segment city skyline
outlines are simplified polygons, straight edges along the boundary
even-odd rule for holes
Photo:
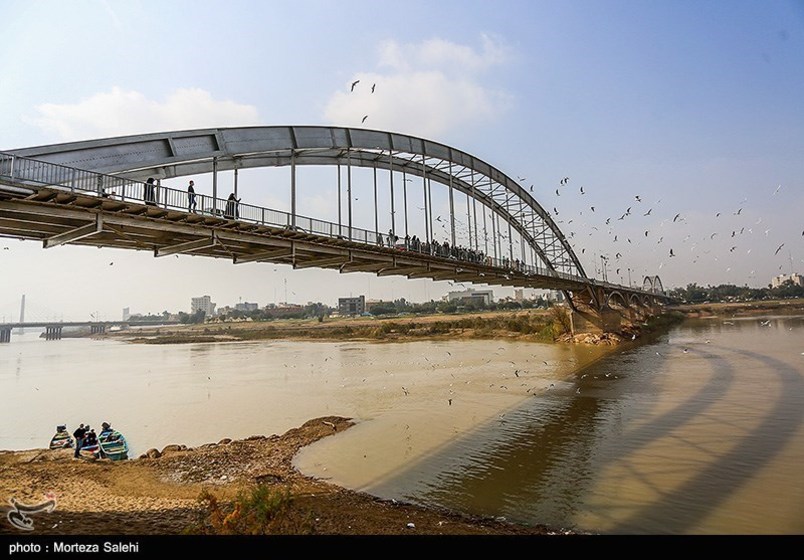
[[[8,40],[0,49],[14,78],[0,84],[5,110],[0,116],[0,150],[92,138],[209,126],[323,124],[394,130],[452,145],[491,163],[521,182],[555,218],[591,276],[600,276],[601,263],[607,265],[609,280],[641,282],[641,274],[659,274],[667,288],[689,283],[764,286],[777,274],[804,271],[804,157],[804,103],[798,94],[804,84],[802,8],[800,3],[749,4],[680,2],[644,5],[621,2],[501,2],[501,8],[481,3],[444,2],[434,6],[417,2],[393,21],[366,27],[342,13],[330,13],[323,2],[299,2],[294,8],[235,2],[232,12],[220,15],[211,2],[158,4],[148,1],[123,6],[100,1],[80,6],[46,6],[11,1],[1,28]],[[231,262],[185,256],[157,261],[150,253],[69,246],[44,251],[39,243],[1,239],[0,259],[4,270],[0,315],[18,312],[20,296],[69,318],[84,319],[88,311],[116,317],[123,305],[148,312],[184,306],[185,295],[202,285],[215,301],[319,301],[331,305],[350,293],[381,299],[436,300],[453,288],[448,283],[319,270],[292,271],[287,265],[257,264],[233,266]],[[241,174],[241,192],[248,201],[286,211],[286,180],[282,170]],[[311,183],[300,193],[302,210],[322,219],[332,219],[331,185]],[[269,71],[261,71],[265,54],[293,43],[297,57],[272,57]],[[211,192],[209,176],[193,177],[198,192]],[[439,27],[413,25],[423,9]],[[511,288],[494,288],[496,297],[514,294]],[[357,206],[355,219],[366,220],[366,210]],[[156,40],[138,41],[145,28]],[[227,54],[233,48],[243,55],[233,61]],[[168,185],[184,189],[184,177]],[[68,60],[82,60],[78,73]],[[214,33],[215,42],[198,40]]]

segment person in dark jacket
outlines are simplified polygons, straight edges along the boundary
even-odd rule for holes
[[[76,441],[76,445],[74,455],[75,458],[79,458],[80,449],[82,448],[87,431],[83,423],[73,432],[73,436]]]
[[[241,200],[236,198],[234,193],[231,193],[228,198],[226,204],[224,215],[225,218],[230,219],[237,219],[239,216],[238,204]]]

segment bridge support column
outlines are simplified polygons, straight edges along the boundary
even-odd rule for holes
[[[105,334],[106,325],[105,325],[99,324],[101,325],[90,325],[90,330],[92,335],[103,334]]]
[[[47,326],[45,330],[45,340],[61,340],[62,336],[62,326],[58,325],[53,325],[51,326]]]
[[[11,337],[11,330],[13,330],[9,327],[4,327],[0,328],[0,343],[10,343]]]

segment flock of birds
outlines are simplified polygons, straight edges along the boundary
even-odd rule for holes
[[[712,229],[706,236],[696,237],[692,232],[684,236],[683,227],[692,225],[689,218],[680,211],[664,212],[661,199],[648,204],[648,198],[637,192],[616,214],[606,215],[601,212],[606,202],[582,204],[577,199],[565,204],[566,212],[559,209],[559,198],[572,196],[593,198],[594,190],[591,194],[584,185],[572,189],[570,176],[563,176],[558,182],[558,187],[553,190],[556,200],[550,212],[542,198],[536,199],[544,206],[567,236],[581,259],[592,262],[592,267],[599,275],[604,267],[607,273],[613,272],[623,284],[626,270],[644,275],[655,274],[671,262],[687,258],[681,250],[689,248],[689,264],[695,265],[700,262],[725,261],[725,271],[730,272],[735,260],[727,257],[750,256],[752,250],[745,241],[748,236],[763,235],[770,238],[772,226],[760,218],[752,220],[742,211],[746,208],[747,198],[740,201],[733,209],[714,212],[712,216]],[[653,251],[660,257],[658,267],[652,266],[639,270],[625,267],[627,250],[653,243]],[[437,215],[434,220],[432,237],[449,239],[451,232],[448,216]],[[456,235],[465,240],[474,239],[475,233],[469,220],[463,221],[456,212],[455,221]],[[785,240],[767,249],[777,257],[787,246]],[[494,242],[486,243],[484,237],[491,232],[480,230],[479,235],[481,248],[494,248]],[[730,224],[717,227],[728,214],[740,221],[739,225]],[[350,93],[358,92],[362,80],[356,79],[350,84]],[[503,230],[496,233],[503,242],[508,243],[508,235]],[[784,191],[780,184],[769,196],[775,197]],[[594,238],[584,243],[577,237],[585,235]],[[638,223],[644,227],[637,234],[632,227]],[[720,246],[724,237],[732,241],[724,247]],[[524,188],[526,177],[516,177]],[[365,123],[370,115],[364,115],[360,123]],[[375,92],[377,84],[372,83],[371,94]],[[780,263],[777,268],[783,271],[785,263]],[[534,185],[530,184],[528,191],[534,193]],[[629,266],[635,265],[634,259],[629,259]],[[756,270],[752,270],[749,276],[754,277]]]
[[[580,258],[587,260],[592,257],[593,268],[597,271],[599,265],[608,271],[609,264],[614,264],[612,270],[622,283],[626,268],[621,263],[627,250],[646,243],[653,243],[653,252],[664,255],[658,266],[659,271],[673,259],[679,256],[678,247],[671,244],[679,243],[688,247],[692,264],[715,261],[736,253],[743,247],[747,256],[751,255],[752,248],[745,248],[743,241],[747,236],[760,234],[768,238],[773,226],[760,217],[754,221],[743,213],[748,201],[744,198],[730,211],[721,210],[712,214],[710,233],[695,239],[692,233],[683,236],[683,227],[691,225],[685,215],[678,211],[662,212],[663,206],[661,198],[649,204],[641,194],[634,194],[632,199],[623,205],[620,211],[611,215],[604,215],[599,211],[601,204],[582,203],[581,198],[587,197],[589,193],[584,186],[570,189],[570,177],[565,176],[559,180],[559,187],[554,189],[555,198],[575,196],[566,206],[573,207],[576,213],[560,211],[558,199],[552,206],[552,212],[548,212],[571,241]],[[787,245],[783,242],[767,249],[777,257]],[[714,246],[719,242],[719,238],[729,238],[728,250]],[[783,188],[781,184],[769,195],[774,198],[781,193]],[[580,239],[581,231],[593,239],[586,242]],[[723,217],[728,212],[734,219],[726,223]],[[518,181],[525,187],[526,178],[517,176]],[[595,251],[587,251],[586,245],[597,247]],[[645,274],[656,273],[648,269],[638,271]],[[532,183],[528,190],[532,193],[535,187]],[[731,271],[731,266],[726,266],[726,272]],[[754,276],[757,270],[752,270],[750,276]],[[778,270],[785,268],[782,262]],[[640,221],[638,217],[650,219]],[[628,264],[635,264],[632,258]]]
[[[359,79],[352,82],[351,85],[350,89],[350,93],[354,93],[356,86],[360,83]],[[376,83],[373,83],[370,89],[370,94],[374,94],[376,87]],[[361,120],[361,123],[365,123],[368,118],[368,115],[364,115]]]

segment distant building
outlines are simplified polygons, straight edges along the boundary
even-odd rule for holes
[[[524,289],[514,289],[514,300],[519,303],[525,302],[524,301]]]
[[[487,305],[493,302],[493,290],[480,290],[468,289],[464,291],[449,292],[447,295],[447,301],[459,301],[468,302],[466,301],[481,302],[486,305]]]
[[[547,293],[546,298],[547,302],[552,303],[560,303],[564,301],[564,295],[562,291],[552,290]]]
[[[263,316],[270,318],[281,318],[297,316],[304,313],[304,307],[299,305],[284,305],[278,306],[274,305],[270,305],[263,308]]]
[[[203,311],[208,318],[214,316],[216,304],[211,301],[211,297],[205,294],[204,296],[191,298],[191,314],[194,314],[199,311]]]
[[[242,302],[235,305],[235,311],[247,312],[256,311],[259,309],[259,305],[256,303]]]
[[[804,287],[804,277],[800,274],[796,273],[792,273],[788,275],[783,274],[773,277],[771,282],[772,288],[777,288],[784,284],[786,281],[791,280],[794,285]]]
[[[122,319],[123,321],[127,321],[131,318],[130,308],[128,307],[124,308],[123,307],[122,315]]]
[[[362,295],[358,297],[339,298],[338,303],[338,311],[341,316],[357,315],[361,315],[366,312],[365,296]]]

